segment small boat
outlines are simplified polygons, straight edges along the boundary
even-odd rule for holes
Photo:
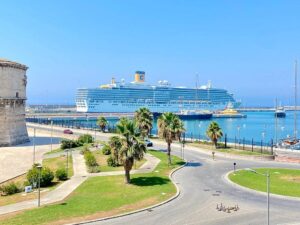
[[[284,107],[278,107],[277,109],[276,107],[275,113],[275,117],[280,118],[285,118],[286,117],[286,113]]]
[[[227,107],[222,111],[218,112],[214,114],[213,115],[214,118],[246,118],[247,116],[238,112],[238,111],[234,109],[232,104],[230,103],[228,103]]]
[[[211,119],[213,114],[212,113],[208,111],[198,110],[180,110],[180,111],[175,113],[180,119],[187,120],[197,119],[202,120]],[[153,117],[156,118],[157,118],[163,113],[159,113],[155,112],[157,113],[153,113]]]

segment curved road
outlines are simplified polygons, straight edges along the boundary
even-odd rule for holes
[[[235,186],[228,183],[224,178],[225,174],[233,169],[233,162],[237,162],[237,168],[272,167],[280,167],[299,168],[299,164],[290,164],[275,162],[266,162],[252,161],[223,158],[217,156],[216,160],[212,160],[209,155],[192,150],[185,150],[185,158],[189,161],[188,165],[174,174],[174,179],[179,186],[182,194],[176,199],[165,205],[146,211],[131,215],[109,220],[89,223],[95,225],[122,225],[126,224],[131,225],[196,225],[200,224],[209,225],[262,225],[267,224],[267,215],[266,211],[267,207],[266,196],[256,193],[240,189]],[[271,197],[270,202],[270,224],[283,225],[294,224],[292,225],[300,224],[300,201]],[[217,211],[216,206],[221,203],[226,206],[235,206],[237,203],[240,209],[236,212],[227,213]],[[175,154],[179,155],[179,149],[173,146],[172,150]],[[165,150],[165,146],[156,146]]]

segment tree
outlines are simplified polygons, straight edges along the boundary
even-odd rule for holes
[[[119,165],[120,164],[119,161],[119,156],[122,146],[122,139],[118,136],[112,136],[111,138],[110,136],[109,143],[109,147],[110,145],[112,159],[114,160],[115,165]]]
[[[158,119],[157,126],[158,124],[158,133],[159,137],[165,139],[166,142],[168,146],[167,150],[168,160],[168,164],[171,165],[171,145],[173,140],[180,140],[181,134],[185,131],[183,123],[178,116],[170,112],[166,112],[161,115]]]
[[[108,122],[105,117],[100,116],[99,118],[98,116],[97,123],[97,124],[100,128],[102,132],[105,132],[105,129],[108,124]]]
[[[152,128],[153,119],[153,115],[152,114],[148,108],[143,107],[139,109],[135,112],[135,114],[134,118],[136,122],[138,127],[139,127],[141,134],[142,137],[144,138],[149,136]]]
[[[134,160],[142,160],[147,149],[145,144],[141,139],[141,134],[135,122],[131,120],[126,119],[122,119],[117,125],[117,129],[118,133],[122,136],[121,139],[122,146],[119,153],[119,159],[122,163],[124,168],[125,174],[125,181],[126,183],[130,183],[130,172],[134,164]]]
[[[206,135],[210,138],[213,143],[215,147],[216,149],[217,147],[217,145],[218,139],[222,137],[223,135],[222,129],[219,126],[217,122],[213,121],[214,122],[211,122],[206,132]]]

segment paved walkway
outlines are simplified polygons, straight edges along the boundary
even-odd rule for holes
[[[77,151],[72,152],[73,162],[74,176],[69,180],[63,183],[55,189],[51,191],[41,198],[41,205],[44,205],[53,203],[58,202],[63,200],[70,194],[81,184],[89,177],[100,176],[123,175],[124,171],[105,172],[101,173],[93,174],[88,173],[86,167],[84,159],[82,155]],[[32,208],[37,207],[37,200],[28,200],[30,201],[25,201],[14,204],[4,206],[0,207],[0,215],[1,215],[18,211]],[[139,173],[145,173],[152,172],[156,167],[159,163],[161,161],[152,155],[146,154],[145,158],[146,158],[147,162],[142,165],[139,169],[130,171],[132,174]]]

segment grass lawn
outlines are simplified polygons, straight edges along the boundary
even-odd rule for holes
[[[25,196],[24,192],[6,196],[0,196],[0,206],[2,206],[19,202],[29,200],[36,199],[37,197],[37,193],[35,192],[27,193]],[[48,167],[55,173],[55,172],[58,168],[65,167],[66,165],[66,157],[62,156],[58,157],[43,160],[43,166],[47,166]],[[54,178],[53,183],[53,185],[49,187],[41,188],[42,192],[42,196],[48,193],[46,192],[52,190],[58,186],[61,182],[56,180],[56,178]],[[19,186],[23,186],[24,182],[28,179],[26,179],[26,174],[21,176],[20,176],[6,183],[7,184],[11,182],[16,182]],[[69,156],[69,176],[73,176],[73,171],[72,158],[73,157]]]
[[[148,151],[153,155],[161,159],[161,161],[153,173],[141,174],[132,175],[132,183],[127,186],[124,182],[124,176],[96,177],[91,177],[74,191],[63,203],[44,206],[38,209],[29,210],[13,215],[9,215],[0,217],[0,224],[4,225],[49,224],[61,224],[90,219],[114,215],[146,207],[165,200],[176,194],[176,189],[168,177],[170,171],[184,163],[181,159],[173,156],[173,166],[167,166],[167,157],[165,153],[154,151]]]
[[[67,157],[65,156],[57,156],[59,157],[52,158],[48,158],[43,160],[43,166],[50,168],[55,174],[55,172],[56,170],[60,168],[66,168],[67,164]],[[68,171],[68,173],[69,177],[73,176],[73,166],[72,157],[69,153]]]
[[[296,197],[300,197],[300,170],[289,169],[269,168],[258,168],[260,169],[255,169],[257,172],[264,173],[269,170],[270,174],[270,193],[276,194]],[[253,189],[260,191],[266,192],[266,177],[249,171],[244,170],[240,170],[235,173],[231,173],[228,178],[235,183]]]
[[[252,151],[254,152],[247,150],[243,150],[235,149],[231,147],[225,148],[220,147],[217,149],[215,149],[212,145],[208,144],[197,143],[193,142],[195,143],[189,143],[186,145],[195,146],[193,147],[198,147],[204,150],[208,150],[212,151],[225,153],[239,155],[259,156],[263,155],[265,156],[270,154],[263,153]]]
[[[109,157],[108,155],[104,155],[102,154],[102,150],[97,150],[92,152],[95,157],[97,161],[100,166],[100,170],[101,172],[116,171],[120,171],[124,170],[123,166],[113,167],[108,166],[107,163],[107,158]],[[146,162],[146,159],[142,159],[141,161],[135,161],[135,166],[134,164],[133,169],[138,168]]]

